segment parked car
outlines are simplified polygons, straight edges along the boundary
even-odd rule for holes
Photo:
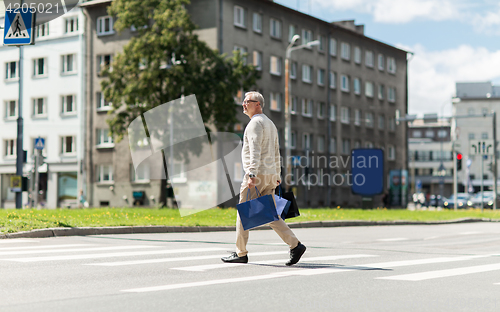
[[[445,197],[441,198],[441,195],[431,195],[429,201],[428,206],[431,207],[442,207],[444,206],[444,202],[448,200]]]
[[[483,203],[483,207],[486,208],[491,208],[493,207],[493,203],[494,197],[493,191],[485,191],[483,196],[482,197],[481,192],[477,193],[472,197],[469,199],[467,203],[468,207],[473,208],[480,208],[481,206],[481,200]],[[499,201],[500,199],[498,193],[497,195],[497,207],[500,202]]]
[[[457,208],[462,209],[467,208],[467,203],[471,196],[467,193],[457,193]],[[454,209],[455,206],[454,195],[451,195],[445,202],[444,200],[443,207],[445,208]]]

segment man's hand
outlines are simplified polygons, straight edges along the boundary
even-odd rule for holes
[[[277,185],[278,187],[281,183],[281,180],[277,180]]]
[[[257,177],[251,178],[249,176],[248,181],[248,185],[249,189],[253,189],[256,185],[257,179]]]

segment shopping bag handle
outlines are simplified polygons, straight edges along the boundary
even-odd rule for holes
[[[278,186],[279,190],[278,196],[281,197],[282,197],[282,193],[281,182]]]
[[[252,189],[248,188],[247,196],[246,200],[249,201],[250,197],[250,194],[251,190]],[[258,197],[261,197],[262,196],[258,190],[256,186],[255,185],[256,195],[257,193]]]

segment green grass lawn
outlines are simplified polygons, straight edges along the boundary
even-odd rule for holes
[[[143,226],[152,225],[175,226],[233,226],[235,223],[237,210],[233,208],[224,209],[216,208],[183,217],[174,209],[109,208],[94,208],[90,209],[62,209],[26,210],[0,209],[0,233],[4,234],[38,229],[60,227],[92,227],[115,226]],[[390,221],[397,220],[420,221],[430,221],[451,220],[463,218],[484,218],[500,220],[500,211],[485,210],[482,214],[480,210],[438,211],[419,211],[376,209],[371,210],[328,208],[320,208],[318,209],[301,209],[301,216],[287,221],[292,222],[342,220]]]

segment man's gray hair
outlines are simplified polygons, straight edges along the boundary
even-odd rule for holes
[[[245,98],[248,96],[250,96],[250,99],[254,100],[259,101],[261,107],[264,108],[265,104],[264,98],[262,94],[256,91],[250,91],[245,93]]]

